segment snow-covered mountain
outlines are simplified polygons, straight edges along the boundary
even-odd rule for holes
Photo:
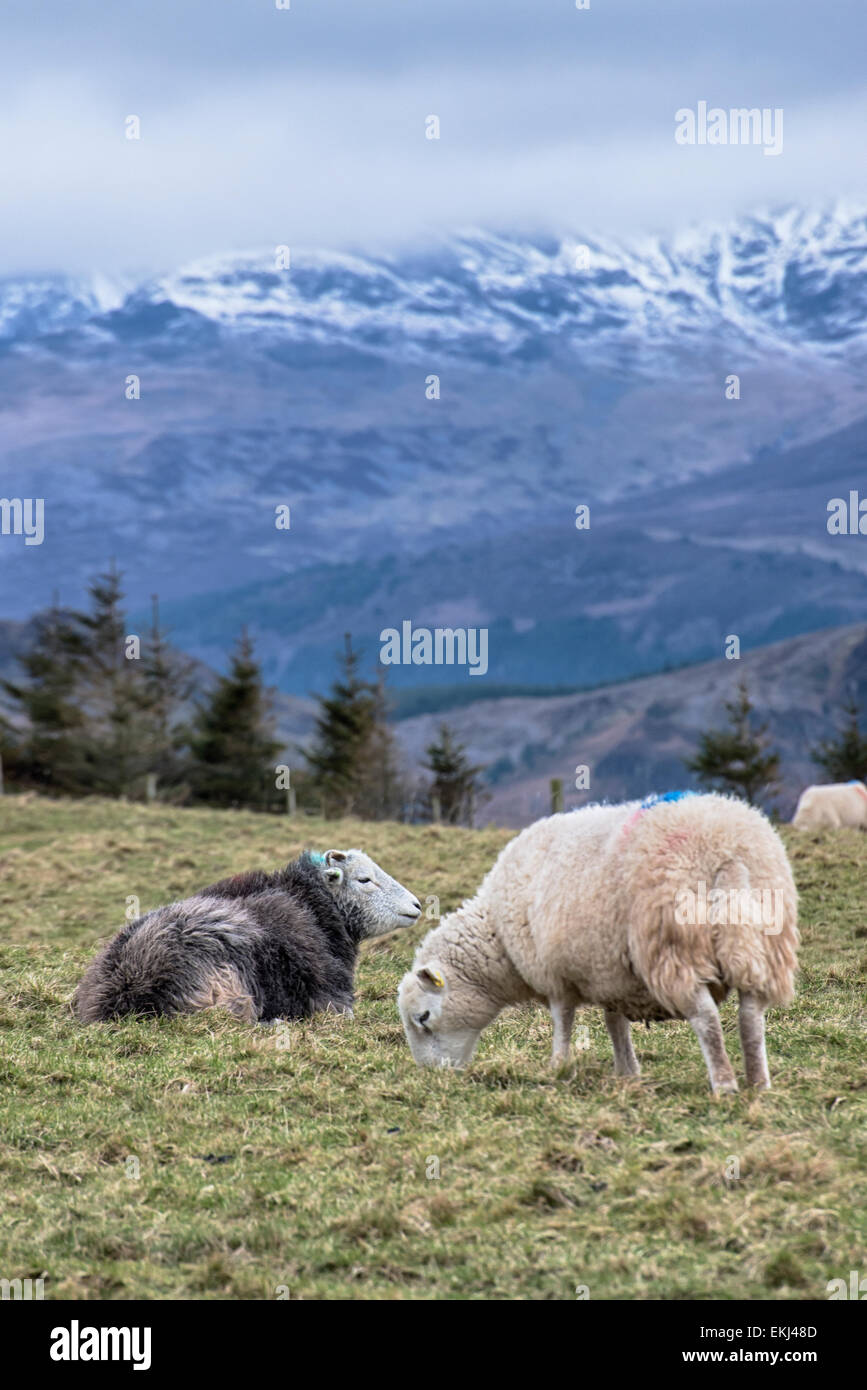
[[[799,354],[809,349],[827,356],[862,349],[867,341],[867,212],[842,205],[823,210],[789,210],[744,218],[727,226],[703,226],[669,238],[646,237],[633,242],[588,234],[534,242],[482,233],[468,233],[422,253],[374,258],[289,247],[289,268],[279,270],[277,251],[212,257],[140,284],[63,279],[10,280],[0,283],[0,341],[20,346],[79,332],[94,346],[112,340],[144,343],[162,336],[204,344],[238,337],[424,363],[446,356],[484,363],[534,360],[552,353],[600,354],[615,363],[652,364],[661,352],[691,354],[712,340],[763,353]]]
[[[867,600],[867,556],[859,537],[828,537],[826,499],[862,487],[867,429],[867,212],[839,206],[821,211],[793,210],[631,242],[586,234],[532,241],[478,232],[409,255],[371,257],[290,248],[290,269],[277,270],[274,253],[221,256],[146,281],[23,277],[0,282],[0,394],[3,495],[46,499],[46,543],[29,549],[13,535],[0,543],[0,616],[23,618],[59,590],[64,601],[78,602],[87,579],[112,555],[124,569],[134,611],[158,591],[183,646],[217,667],[241,624],[256,632],[269,676],[299,696],[328,680],[336,641],[348,625],[371,646],[381,627],[403,621],[492,628],[492,680],[536,685],[611,680],[713,655],[724,633],[740,632],[749,646],[860,618]],[[573,518],[577,503],[592,504],[592,530],[578,539]],[[291,506],[291,529],[275,529],[276,505]],[[409,667],[394,680],[429,681],[428,673]],[[441,378],[438,399],[426,391],[429,375]],[[740,377],[739,396],[725,390],[731,373]]]

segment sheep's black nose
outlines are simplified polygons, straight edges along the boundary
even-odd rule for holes
[[[430,1016],[430,1011],[426,1010],[423,1014],[419,1016],[417,1020],[419,1024],[424,1024]]]
[[[417,898],[413,898],[412,902],[415,908],[419,913],[421,910],[421,905]]]

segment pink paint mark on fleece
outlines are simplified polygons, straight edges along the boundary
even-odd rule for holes
[[[628,838],[639,819],[659,805],[678,801],[693,794],[689,792],[672,792],[660,797],[653,794],[640,803],[624,824],[620,834],[622,839]],[[663,849],[673,849],[682,847],[689,839],[689,831],[683,828],[669,831],[662,843]]]
[[[669,832],[664,838],[662,842],[663,849],[667,850],[680,849],[689,842],[690,836],[688,831],[684,829],[680,829]]]
[[[631,832],[639,818],[643,816],[648,808],[640,804],[625,823],[621,832],[621,837],[626,838]]]

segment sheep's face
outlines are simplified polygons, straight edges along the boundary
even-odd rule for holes
[[[313,855],[314,861],[318,863],[335,895],[348,909],[357,913],[364,926],[363,936],[377,936],[411,924],[417,920],[421,912],[421,906],[417,898],[399,882],[391,877],[374,861],[360,850],[351,849],[346,851],[332,850],[321,856]]]
[[[443,966],[438,961],[430,961],[403,976],[398,995],[399,1010],[408,1042],[415,1062],[422,1066],[439,1066],[462,1067],[469,1063],[482,1030],[497,1011],[481,994],[461,981],[454,980],[450,983]]]

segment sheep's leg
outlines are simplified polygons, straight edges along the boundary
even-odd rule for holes
[[[633,1048],[629,1020],[621,1014],[606,1010],[603,1015],[613,1047],[615,1074],[619,1076],[636,1076],[640,1074],[640,1066]]]
[[[553,1023],[553,1034],[552,1067],[569,1061],[571,1038],[574,1021],[576,1006],[562,1001],[550,1000],[549,1005]]]
[[[763,1089],[770,1089],[770,1081],[765,1044],[764,1015],[764,1006],[754,994],[739,991],[739,1028],[744,1059],[747,1085]]]
[[[691,1008],[686,1016],[698,1038],[707,1067],[712,1091],[735,1092],[738,1088],[734,1072],[726,1052],[721,1024],[717,1008],[707,987],[701,985],[694,998]]]

